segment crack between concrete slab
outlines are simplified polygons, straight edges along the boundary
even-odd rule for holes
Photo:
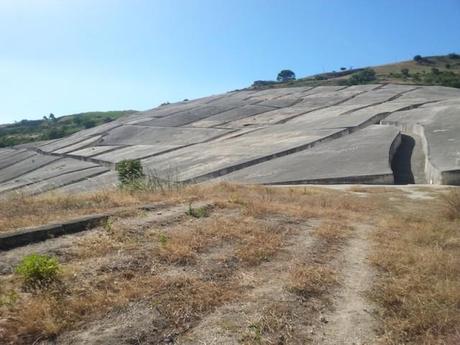
[[[74,170],[51,176],[39,180],[28,182],[19,186],[17,186],[1,191],[0,190],[0,194],[3,194],[11,192],[16,190],[19,189],[30,186],[34,184],[60,177],[73,173],[80,172],[90,169],[93,169],[97,167],[92,166],[94,167],[88,167]],[[104,173],[109,171],[111,170],[106,170],[99,173]],[[89,176],[82,179],[83,180],[90,177],[95,177],[93,176]],[[74,181],[73,180],[72,182],[68,184],[74,183]],[[54,162],[60,161],[59,160],[59,159],[55,161]]]
[[[276,122],[273,124],[282,124],[286,123],[291,120],[296,118],[307,114],[312,112],[329,108],[339,105],[348,101],[358,96],[371,91],[373,90],[366,90],[361,92],[360,92],[344,99],[336,102],[332,104],[319,107],[315,108],[299,114],[294,115]]]
[[[352,127],[342,127],[344,129],[330,135],[315,141],[269,155],[264,156],[245,162],[221,169],[192,178],[184,180],[185,183],[191,183],[202,182],[214,178],[219,177],[244,168],[255,165],[277,158],[292,154],[298,152],[313,148],[314,147],[353,133],[369,126],[373,124],[377,124],[394,112],[417,108],[425,104],[433,102],[434,101],[430,101],[422,103],[406,106],[392,112],[388,112],[378,113],[360,124]]]
[[[61,158],[56,157],[56,159],[34,167],[28,170],[23,171],[22,170],[20,174],[6,180],[4,180],[0,182],[1,184],[9,182],[27,174],[33,171],[44,167],[50,164],[59,160]],[[19,164],[21,161],[19,162],[13,165]],[[31,158],[30,156],[29,158]]]
[[[63,187],[77,183],[81,182],[88,179],[104,174],[110,171],[111,170],[103,170],[105,171],[96,172],[87,176],[72,181],[68,183],[64,183],[64,184],[57,186],[52,184],[48,186],[52,188],[50,188],[43,191],[44,190],[42,190],[28,194],[32,196],[37,195],[42,193],[51,191],[58,188]],[[87,170],[88,169],[84,169],[80,170],[74,171],[75,172]],[[67,174],[63,174],[58,177],[63,176]]]

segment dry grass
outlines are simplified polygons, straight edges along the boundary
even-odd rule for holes
[[[240,343],[244,345],[258,345],[281,344],[289,344],[291,339],[294,337],[293,326],[296,316],[288,305],[275,302],[263,308],[260,312],[256,319],[249,324],[246,331],[240,339]]]
[[[0,232],[11,230],[22,227],[35,226],[68,219],[78,216],[107,211],[120,207],[124,207],[133,206],[156,202],[169,203],[177,202],[188,195],[177,192],[172,192],[167,194],[157,193],[146,193],[138,192],[134,193],[118,190],[108,190],[100,192],[68,195],[58,194],[47,194],[35,196],[18,195],[5,199],[0,199]]]
[[[351,235],[353,228],[345,223],[344,222],[324,221],[317,227],[313,230],[313,234],[317,237],[322,239],[330,243],[341,243],[347,239]]]
[[[445,213],[447,217],[451,220],[458,219],[460,218],[460,189],[453,189],[448,192],[442,196],[442,198],[444,202]]]
[[[359,213],[371,211],[374,207],[367,201],[350,198],[345,192],[339,192],[318,188],[291,189],[273,188],[268,188],[257,186],[242,186],[225,183],[211,185],[189,186],[176,191],[160,192],[152,192],[113,190],[106,190],[101,192],[66,195],[52,193],[35,196],[18,195],[5,199],[0,199],[0,232],[28,226],[35,226],[83,215],[107,211],[119,207],[137,206],[142,204],[158,202],[169,204],[180,202],[191,202],[195,200],[205,200],[210,198],[226,207],[244,207],[246,214],[250,216],[262,216],[266,214],[287,214],[294,217],[305,218],[324,216],[335,218],[347,218],[354,217]]]
[[[318,297],[326,293],[330,289],[337,284],[337,273],[332,269],[322,264],[297,264],[291,269],[287,286],[287,290],[304,298]]]
[[[460,236],[458,221],[450,220],[443,216],[442,208],[433,201],[427,203],[420,203],[418,209],[412,214],[400,214],[401,211],[393,210],[395,214],[382,220],[375,238],[376,246],[372,261],[381,273],[371,293],[371,297],[381,308],[383,342],[387,344],[457,344],[460,327]]]
[[[218,217],[189,224],[185,227],[181,226],[171,230],[166,234],[161,234],[159,245],[155,252],[156,256],[162,261],[171,264],[193,264],[196,260],[198,254],[217,244],[234,243],[234,249],[233,254],[240,262],[252,265],[257,265],[264,261],[269,260],[282,245],[283,238],[287,230],[282,227],[277,227],[271,226],[262,221],[246,218],[235,217],[223,218]]]
[[[459,221],[444,212],[446,205],[436,201],[418,201],[402,198],[396,207],[389,199],[394,193],[372,191],[365,199],[348,192],[314,188],[268,188],[257,186],[242,186],[222,183],[214,185],[189,186],[177,192],[151,194],[114,191],[71,196],[52,195],[12,200],[11,205],[0,201],[0,231],[13,227],[53,221],[65,217],[102,211],[115,207],[131,206],[158,201],[167,204],[183,203],[185,210],[190,201],[203,201],[217,205],[207,217],[195,218],[183,214],[171,223],[135,227],[139,219],[132,214],[113,219],[102,228],[80,235],[70,247],[58,248],[63,270],[62,286],[58,292],[50,291],[33,295],[21,292],[19,279],[14,275],[0,275],[0,343],[33,343],[37,338],[45,339],[106,315],[116,308],[123,308],[135,300],[158,306],[165,331],[178,332],[186,329],[222,304],[239,299],[246,285],[239,285],[238,277],[247,276],[264,269],[263,262],[279,263],[292,244],[292,237],[309,219],[320,219],[320,225],[311,231],[314,243],[304,257],[296,256],[291,268],[286,264],[287,276],[285,294],[300,296],[297,308],[306,308],[309,298],[315,303],[327,303],[330,294],[340,283],[340,252],[353,232],[351,224],[358,222],[379,224],[374,240],[376,244],[372,261],[381,273],[371,292],[371,298],[381,307],[382,339],[388,344],[456,344],[460,322],[460,250]],[[292,320],[298,316],[282,302],[268,306],[263,305],[248,329],[243,329],[239,340],[244,344],[291,343]],[[136,221],[130,224],[129,217]]]

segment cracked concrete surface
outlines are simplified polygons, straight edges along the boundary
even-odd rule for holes
[[[413,181],[426,181],[433,184],[460,184],[460,90],[436,86],[384,85],[375,85],[303,87],[261,90],[244,90],[166,105],[125,117],[113,122],[79,132],[66,138],[0,150],[0,195],[11,192],[37,193],[56,189],[70,191],[103,188],[115,184],[114,164],[123,159],[141,159],[145,168],[153,170],[161,176],[170,176],[173,171],[181,181],[198,182],[217,178],[246,183],[378,183],[391,184],[395,181],[407,181],[397,175],[411,173],[418,178]],[[399,149],[405,152],[396,157],[411,160],[411,164],[392,164],[391,159]],[[404,140],[397,140],[402,130]],[[412,166],[416,171],[405,171]]]

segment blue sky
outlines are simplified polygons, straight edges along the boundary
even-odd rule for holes
[[[149,109],[165,101],[174,101],[219,93],[247,86],[257,79],[275,79],[278,71],[285,68],[293,69],[299,77],[345,67],[374,65],[412,58],[415,54],[432,55],[460,52],[460,0],[212,0],[0,0],[0,123],[39,118],[52,112],[57,116],[90,110]]]

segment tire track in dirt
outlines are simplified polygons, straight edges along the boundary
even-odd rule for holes
[[[239,284],[245,290],[239,299],[231,303],[223,305],[201,320],[199,324],[177,339],[175,344],[182,345],[194,345],[198,344],[215,345],[234,345],[243,343],[251,344],[252,339],[241,339],[245,337],[251,338],[250,330],[257,327],[257,321],[270,316],[274,319],[260,321],[277,323],[280,327],[278,338],[290,337],[294,327],[296,336],[299,340],[308,338],[310,333],[309,319],[303,313],[312,311],[305,308],[296,296],[286,291],[285,285],[289,274],[289,267],[295,260],[308,254],[316,242],[310,231],[318,225],[320,221],[310,221],[296,225],[295,233],[277,255],[267,262],[255,267],[239,269],[234,275]]]
[[[367,257],[369,253],[369,245],[368,235],[372,228],[370,225],[362,224],[356,224],[354,234],[343,250],[342,260],[340,269],[342,277],[342,285],[332,297],[333,305],[333,311],[327,313],[322,316],[322,326],[316,333],[314,344],[323,345],[348,345],[352,344],[359,345],[371,345],[375,343],[376,339],[375,331],[377,327],[377,322],[373,315],[374,308],[366,298],[365,293],[371,285],[374,275],[368,262]]]

